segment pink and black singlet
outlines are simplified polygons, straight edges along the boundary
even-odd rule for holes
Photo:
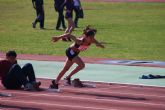
[[[90,44],[86,45],[83,45],[84,41],[84,38],[82,41],[82,44],[77,44],[76,42],[73,46],[66,49],[66,56],[67,56],[69,60],[71,60],[78,55],[80,51],[85,51],[87,49],[89,49],[87,48],[91,45]]]

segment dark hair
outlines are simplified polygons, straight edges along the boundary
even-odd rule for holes
[[[93,28],[92,29],[90,25],[86,26],[87,27],[83,30],[83,34],[85,34],[87,36],[94,36],[96,34],[97,30]]]
[[[12,57],[10,56],[17,57],[17,55],[15,51],[11,50],[6,53],[6,57]]]

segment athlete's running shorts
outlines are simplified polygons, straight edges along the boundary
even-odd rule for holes
[[[70,48],[66,49],[66,56],[67,56],[69,60],[71,60],[75,57],[78,56],[79,53],[78,53],[74,51]]]
[[[71,18],[73,17],[72,12],[67,12],[66,11],[65,16],[66,19]]]

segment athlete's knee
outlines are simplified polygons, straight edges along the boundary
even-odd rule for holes
[[[80,65],[78,65],[79,69],[84,69],[85,68],[85,64],[83,63]]]

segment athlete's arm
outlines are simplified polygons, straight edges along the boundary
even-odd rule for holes
[[[63,38],[69,38],[79,44],[80,43],[82,42],[74,36],[68,33],[58,36],[56,36],[52,37],[52,41],[55,42],[56,42]]]
[[[97,47],[105,48],[104,45],[103,45],[95,39],[94,38],[93,44],[94,42]]]
[[[56,42],[63,38],[65,38],[69,37],[69,34],[62,34],[64,35],[56,36],[52,37],[52,42]]]

